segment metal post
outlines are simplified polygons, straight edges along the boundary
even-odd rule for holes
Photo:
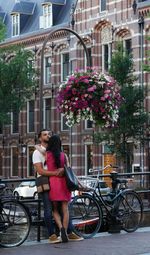
[[[45,47],[47,43],[53,35],[57,32],[62,31],[66,31],[71,33],[75,35],[79,40],[83,47],[86,54],[87,61],[87,65],[90,66],[90,59],[88,51],[84,42],[81,37],[80,37],[78,33],[77,33],[73,30],[67,27],[61,27],[59,28],[53,28],[50,32],[48,36],[44,40],[41,52],[41,78],[40,83],[39,98],[40,101],[39,104],[40,115],[39,113],[40,121],[40,131],[43,127],[43,88],[44,72],[44,53]]]
[[[143,15],[140,15],[139,18],[138,22],[140,31],[140,60],[141,58],[140,67],[140,73],[141,71],[140,78],[140,83],[142,91],[143,93],[144,87],[144,83],[143,85],[144,80],[143,71],[143,66],[144,50],[143,46],[144,40],[143,34],[144,26],[144,19]],[[141,171],[144,172],[144,131],[145,130],[141,129],[141,133],[140,150],[140,159]],[[142,174],[142,176],[141,183],[143,187],[144,184],[144,177]],[[144,102],[141,103],[141,107],[143,110],[144,104]]]

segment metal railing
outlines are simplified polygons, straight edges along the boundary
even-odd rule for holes
[[[29,206],[30,202],[32,204],[37,204],[37,216],[36,220],[32,220],[31,224],[36,224],[37,228],[37,237],[36,239],[39,243],[41,239],[41,225],[43,225],[44,221],[43,217],[42,216],[42,200],[40,199],[36,199],[30,198],[32,199],[22,199],[21,202],[25,204],[27,206]],[[143,201],[144,200],[146,196],[147,198],[148,206],[144,206],[144,211],[145,213],[150,212],[150,183],[146,183],[147,188],[143,187],[140,188],[140,190],[136,190],[140,195]],[[1,183],[5,183],[8,187],[15,189],[14,184],[24,181],[33,181],[36,179],[34,178],[27,178],[25,179],[19,178],[17,179],[0,179]],[[135,179],[135,176],[150,176],[150,172],[139,172],[137,173],[117,173],[117,177],[121,178],[122,177],[133,179],[133,183]],[[110,174],[100,174],[99,177],[103,178],[108,177],[110,177]],[[132,188],[136,189],[136,186]],[[150,225],[150,222],[149,223]]]

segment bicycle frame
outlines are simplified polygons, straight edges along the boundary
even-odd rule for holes
[[[110,217],[114,217],[114,213],[116,212],[117,206],[117,202],[119,197],[121,196],[123,197],[125,192],[128,191],[132,191],[132,189],[124,188],[126,189],[121,189],[117,187],[118,183],[119,183],[118,180],[120,180],[116,178],[116,172],[113,172],[110,177],[112,179],[113,183],[112,191],[108,193],[109,194],[103,196],[101,193],[100,187],[98,185],[99,180],[100,176],[100,171],[104,171],[106,168],[110,167],[114,168],[118,168],[118,167],[110,165],[106,165],[103,169],[95,170],[90,169],[90,172],[98,172],[93,189],[93,190],[90,191],[90,195],[97,200],[98,203],[101,208],[103,206],[109,215]],[[122,183],[124,183],[126,186],[126,180],[123,180]],[[109,200],[103,198],[105,197],[109,197]],[[96,189],[98,189],[98,193],[97,191]],[[102,210],[103,212],[103,209]]]

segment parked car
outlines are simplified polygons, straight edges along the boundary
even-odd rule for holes
[[[19,186],[14,189],[13,193],[15,197],[20,198],[33,198],[37,199],[38,197],[37,189],[35,181],[24,181],[20,183]]]

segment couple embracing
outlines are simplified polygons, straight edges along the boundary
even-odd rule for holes
[[[49,236],[49,243],[55,243],[73,241],[79,241],[84,239],[77,235],[72,231],[73,227],[69,214],[68,206],[71,199],[71,192],[67,189],[66,181],[64,175],[64,165],[66,162],[68,166],[69,164],[68,156],[61,151],[61,141],[59,135],[52,135],[48,130],[44,129],[38,134],[38,138],[41,144],[37,145],[32,157],[33,161],[34,168],[38,177],[42,176],[40,175],[49,177],[50,189],[49,191],[44,191],[39,193],[43,202],[44,210],[44,217]],[[57,228],[59,232],[56,231],[53,219],[54,218]]]

